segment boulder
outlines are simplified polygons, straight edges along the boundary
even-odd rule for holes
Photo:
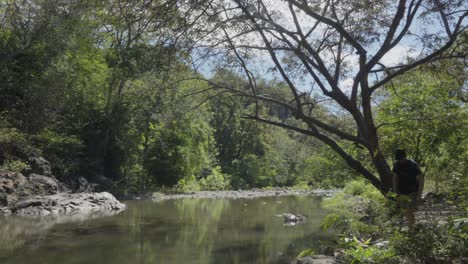
[[[0,172],[0,206],[7,206],[14,203],[24,195],[29,195],[23,186],[28,183],[27,178],[20,173],[6,172]]]
[[[68,182],[68,184],[67,184],[73,192],[94,192],[95,186],[95,184],[91,184],[83,177],[77,177],[79,178],[75,178]]]
[[[48,176],[51,176],[51,169],[49,161],[48,161],[44,158],[40,156],[36,157],[30,157],[29,160],[30,165],[31,169],[31,172],[36,174]]]
[[[288,213],[283,213],[282,216],[285,222],[285,223],[289,223],[294,222],[294,223],[306,221],[308,219],[304,216],[300,215],[296,215]]]
[[[46,194],[44,195],[56,194],[60,191],[61,187],[61,184],[53,177],[48,177],[43,175],[33,174],[29,174],[28,177],[29,183],[33,189],[35,194]]]
[[[28,198],[18,202],[12,207],[12,213],[18,215],[30,215],[41,216],[65,214],[69,215],[72,214],[86,214],[103,211],[121,211],[126,209],[126,205],[121,203],[111,194],[106,192],[100,193],[60,193],[52,195],[41,195]]]

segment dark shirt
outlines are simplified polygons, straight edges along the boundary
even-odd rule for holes
[[[418,191],[419,184],[417,178],[417,177],[421,172],[418,164],[414,161],[405,159],[395,162],[393,168],[393,172],[398,175],[399,183],[399,193],[404,194],[408,194],[413,193]]]

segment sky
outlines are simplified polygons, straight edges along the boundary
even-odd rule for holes
[[[418,38],[410,37],[406,37],[383,57],[380,61],[388,67],[395,66],[404,62],[409,58],[415,58],[419,56],[423,50],[422,45],[416,41]],[[269,80],[283,80],[278,72],[268,70],[274,66],[269,55],[265,52],[256,52],[247,62],[251,70],[263,78]],[[280,15],[280,20],[277,21],[287,28],[294,28],[292,17],[284,1],[280,1],[266,0],[267,5],[270,10]],[[431,24],[426,21],[421,22],[416,19],[410,29],[411,32],[417,34],[443,32],[443,27],[438,23]],[[351,66],[350,74],[341,79],[339,83],[341,89],[345,91],[349,91],[353,83],[353,77],[357,72],[358,59],[357,55],[352,55],[346,60]],[[212,77],[213,69],[222,61],[221,57],[215,56],[200,67],[201,73],[208,77]],[[305,78],[295,78],[295,83],[300,90],[307,91],[310,89],[312,81],[311,77],[305,75]],[[302,27],[305,31],[313,25],[315,21],[311,19],[301,12],[298,18]],[[247,38],[238,40],[238,44],[243,44],[247,43],[252,44],[262,42],[257,36],[252,35]],[[377,50],[377,45],[368,47],[368,54],[373,55]],[[323,56],[325,61],[330,60],[330,56]],[[389,10],[388,13],[393,16],[394,10]],[[236,29],[231,29],[231,35]]]

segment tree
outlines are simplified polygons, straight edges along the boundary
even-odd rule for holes
[[[422,67],[415,71],[406,73],[395,80],[394,85],[387,87],[385,98],[380,105],[377,119],[380,128],[380,132],[385,135],[381,138],[382,148],[392,150],[402,145],[406,146],[409,155],[424,167],[425,172],[434,180],[437,192],[442,182],[459,177],[466,178],[466,166],[461,160],[466,160],[467,148],[464,142],[467,138],[467,125],[464,121],[467,117],[466,105],[460,100],[459,91],[463,84],[458,77],[463,74],[450,67],[455,63],[445,64],[434,67]]]
[[[207,2],[203,12],[213,21],[210,36],[212,47],[219,61],[221,50],[224,55],[223,66],[238,69],[248,81],[247,89],[237,89],[221,83],[210,81],[212,86],[260,101],[275,104],[291,112],[294,117],[302,122],[299,126],[271,119],[254,109],[246,118],[292,130],[315,137],[330,147],[352,168],[385,194],[391,189],[392,172],[386,158],[390,156],[381,147],[377,125],[374,119],[375,113],[373,101],[377,90],[392,83],[395,78],[422,65],[449,58],[459,57],[466,58],[466,50],[458,48],[457,39],[466,29],[467,1],[422,0],[376,1],[361,0],[341,1],[298,0],[268,1],[220,0]],[[259,92],[256,76],[267,64],[272,71],[260,72],[283,80],[290,95],[279,98]],[[405,45],[415,46],[421,53],[417,56],[395,65],[386,64],[386,54]],[[348,126],[338,125],[331,120],[315,113],[319,105],[330,112],[329,116],[344,116],[353,121]],[[352,155],[340,142],[351,143],[365,150],[367,156],[360,158]],[[255,60],[268,57],[270,63],[260,66]],[[417,33],[415,23],[422,27]],[[317,86],[320,92],[312,91]],[[311,86],[302,84],[311,82]]]
[[[15,126],[21,130],[31,133],[37,133],[49,122],[51,109],[56,108],[56,97],[60,95],[60,89],[50,89],[55,77],[50,75],[49,69],[55,67],[54,63],[67,51],[70,50],[72,36],[79,35],[81,23],[79,17],[83,15],[87,5],[81,5],[74,1],[55,1],[45,0],[43,1],[1,1],[0,6],[0,22],[2,26],[0,30],[0,102],[0,112],[7,111],[13,116]]]

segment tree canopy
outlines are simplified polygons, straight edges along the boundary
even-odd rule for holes
[[[466,18],[468,14],[465,1],[428,1],[420,0],[404,1],[296,1],[292,0],[278,1],[207,1],[204,11],[211,17],[212,32],[206,41],[211,49],[216,51],[216,58],[223,57],[220,67],[230,67],[242,72],[249,83],[245,90],[210,81],[210,85],[261,101],[275,104],[285,109],[302,122],[297,125],[273,120],[254,109],[247,118],[292,130],[315,137],[330,147],[344,159],[348,165],[385,193],[390,189],[392,174],[386,158],[391,154],[382,150],[375,114],[378,110],[374,102],[377,90],[389,85],[404,74],[423,65],[447,59],[466,58],[466,50],[459,39],[466,36]],[[257,78],[261,67],[271,70],[262,72],[279,77],[284,83],[289,95],[278,98],[266,93],[259,92]],[[408,45],[417,50],[417,55],[393,65],[386,62],[385,56],[400,45]],[[323,104],[329,111],[344,115],[352,121],[345,126],[338,125],[331,120],[314,112]],[[353,156],[337,139],[351,143],[366,149],[365,159]],[[268,61],[260,66],[256,60]]]
[[[243,188],[281,186],[341,187],[358,173],[384,193],[390,189],[391,175],[389,162],[393,149],[402,145],[433,174],[440,174],[445,164],[452,164],[451,175],[464,175],[465,167],[459,157],[464,157],[466,102],[466,1],[420,0],[402,1],[336,1],[270,1],[210,0],[200,1],[156,0],[60,1],[42,0],[20,1],[13,0],[0,3],[0,169],[27,172],[30,156],[43,156],[51,162],[54,175],[72,185],[80,176],[96,183],[103,189],[126,193],[147,191],[165,187],[183,189]]]

